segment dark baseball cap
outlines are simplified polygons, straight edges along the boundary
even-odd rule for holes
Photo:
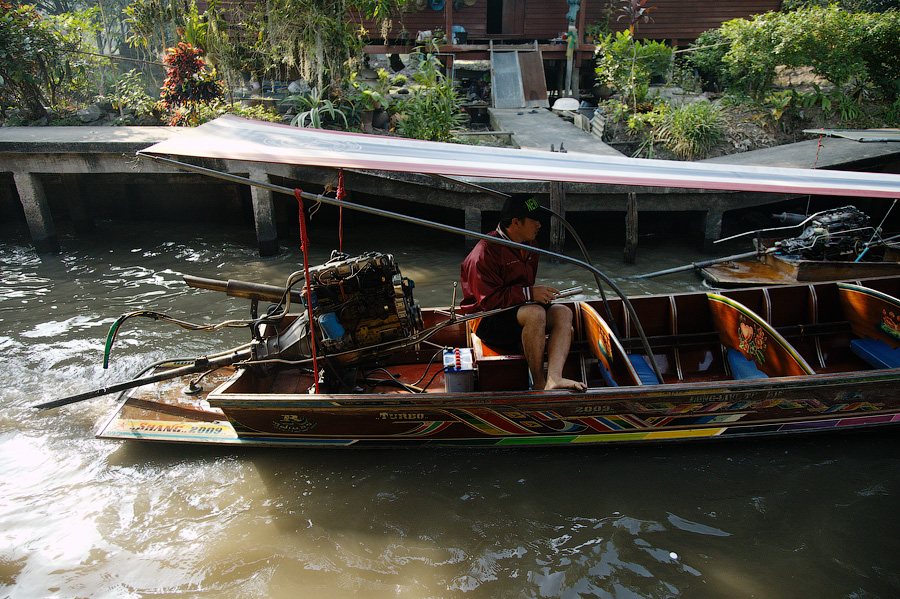
[[[515,218],[523,218],[527,217],[540,221],[546,221],[550,214],[548,210],[540,205],[538,201],[534,196],[527,194],[515,194],[506,199],[501,212],[501,220],[505,220]]]

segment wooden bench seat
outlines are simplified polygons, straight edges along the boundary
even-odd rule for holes
[[[582,333],[594,358],[606,385],[611,387],[652,385],[660,384],[645,355],[627,354],[612,330],[606,322],[591,305],[585,302],[579,302],[578,306],[581,317]]]
[[[842,309],[851,326],[851,330],[856,337],[850,341],[850,350],[872,367],[877,369],[900,368],[900,331],[896,320],[900,315],[900,300],[887,294],[863,286],[846,283],[838,283],[839,295]]]
[[[804,360],[793,346],[761,317],[741,303],[722,295],[707,293],[710,311],[719,335],[720,342],[725,349],[726,357],[733,379],[746,380],[772,377],[797,376],[814,374],[812,367]]]

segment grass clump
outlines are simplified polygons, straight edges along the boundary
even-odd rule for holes
[[[725,136],[725,124],[721,108],[717,103],[707,102],[699,102],[683,105],[666,112],[655,129],[654,137],[666,147],[681,158],[688,160],[706,156]]]

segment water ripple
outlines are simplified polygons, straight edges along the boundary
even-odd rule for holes
[[[100,222],[102,234],[92,238],[63,237],[64,254],[40,257],[20,243],[0,244],[0,596],[18,599],[41,597],[133,598],[155,596],[282,598],[306,597],[367,598],[679,597],[900,596],[896,564],[896,499],[900,494],[897,439],[890,435],[764,445],[756,443],[569,451],[270,451],[109,442],[93,439],[93,431],[112,406],[112,398],[100,398],[41,413],[30,405],[128,378],[148,363],[166,357],[199,355],[243,343],[247,332],[189,333],[169,323],[135,319],[122,328],[107,371],[100,366],[107,328],[119,314],[147,307],[201,323],[246,316],[248,303],[184,285],[181,273],[279,284],[302,263],[295,243],[276,258],[260,259],[246,229]],[[453,239],[378,225],[358,227],[344,237],[350,254],[377,249],[396,254],[405,275],[416,279],[416,296],[424,306],[448,305],[465,249]],[[595,263],[615,277],[692,262],[698,254],[679,245],[641,248],[637,265],[621,265],[621,247],[588,238]],[[567,266],[544,263],[540,275],[557,287],[584,285],[586,298],[594,294],[592,277]],[[700,285],[691,274],[622,284],[628,291],[646,293]],[[313,239],[314,260],[325,260],[337,237],[318,224]]]

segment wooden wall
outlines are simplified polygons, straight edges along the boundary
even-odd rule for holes
[[[636,37],[645,39],[666,40],[673,41],[682,46],[690,44],[704,31],[717,28],[724,22],[737,18],[745,18],[771,11],[778,11],[781,7],[781,0],[653,0],[651,4],[656,7],[648,13],[652,19],[651,23],[638,23]],[[615,14],[610,20],[610,27],[615,31],[627,29],[628,24],[626,17],[617,22]],[[597,20],[595,14],[600,14],[595,0],[587,8],[587,23]]]
[[[393,19],[388,34],[389,40],[399,40],[404,27],[410,39],[414,39],[418,31],[440,29],[446,32],[448,23],[465,27],[469,43],[509,39],[546,41],[556,37],[567,29],[566,15],[568,8],[566,0],[476,0],[471,6],[458,2],[459,10],[454,10],[452,0],[446,0],[442,10],[436,12],[428,4],[428,0],[420,1],[421,9],[412,9]],[[653,0],[654,9],[648,12],[654,21],[638,24],[637,37],[642,38],[674,41],[681,45],[688,45],[702,32],[716,27],[729,20],[781,9],[781,0]],[[600,20],[604,8],[609,6],[609,0],[581,0],[581,10],[579,14],[579,27]],[[506,17],[502,33],[487,33],[488,2],[503,2]],[[357,14],[351,14],[352,18],[366,28],[373,43],[381,43],[381,27],[373,21],[363,19]],[[627,19],[617,20],[614,13],[609,23],[611,30],[627,29]],[[521,19],[510,15],[522,15]]]
[[[556,37],[567,28],[566,14],[568,7],[566,0],[502,0],[504,19],[500,25],[501,31],[488,34],[488,3],[496,0],[477,0],[471,6],[463,4],[457,11],[452,8],[452,0],[447,0],[443,9],[437,12],[427,5],[421,10],[413,9],[392,20],[390,40],[400,39],[399,33],[405,28],[413,40],[418,31],[440,29],[447,32],[447,10],[451,11],[450,17],[452,25],[463,26],[470,41],[485,41],[491,39],[549,40]],[[375,43],[380,42],[380,27],[373,20],[362,20],[358,14],[351,15],[368,30],[370,38]],[[589,2],[597,0],[581,0]]]

